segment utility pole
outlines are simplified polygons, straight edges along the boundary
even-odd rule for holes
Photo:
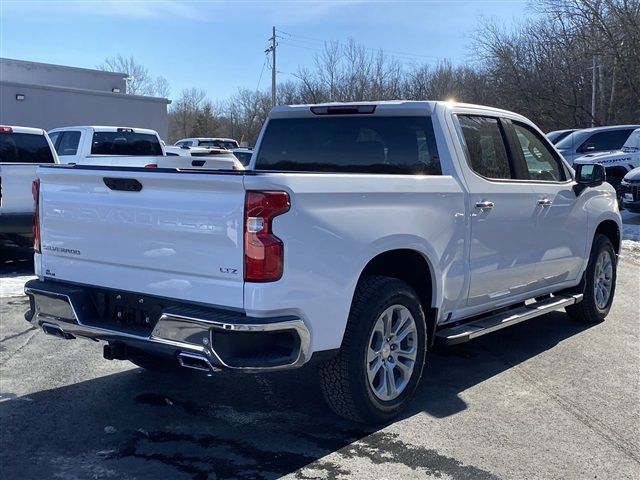
[[[271,41],[271,46],[265,51],[271,53],[272,57],[272,92],[271,90],[272,98],[272,106],[276,106],[276,49],[277,45],[276,40],[276,29],[274,25],[272,28],[272,36],[269,40]]]
[[[593,55],[592,60],[592,87],[591,110],[591,127],[595,127],[595,114],[596,92],[596,57],[597,56]]]

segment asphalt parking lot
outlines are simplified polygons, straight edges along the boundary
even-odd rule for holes
[[[415,400],[402,419],[380,428],[364,428],[333,416],[323,403],[312,365],[293,372],[260,376],[229,374],[208,377],[187,372],[165,375],[152,374],[124,362],[102,360],[100,344],[82,340],[61,341],[29,327],[22,317],[28,305],[24,296],[7,296],[9,283],[32,272],[31,251],[0,244],[0,278],[6,295],[0,299],[0,473],[3,478],[118,479],[310,478],[569,479],[640,479],[640,263],[635,248],[627,242],[619,265],[617,294],[611,314],[604,323],[591,327],[571,322],[564,313],[553,313],[455,348],[433,350]]]

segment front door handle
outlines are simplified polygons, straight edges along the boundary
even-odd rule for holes
[[[482,201],[476,203],[475,206],[478,209],[484,210],[488,209],[492,209],[494,206],[494,202],[486,200],[482,200]]]
[[[553,202],[548,198],[544,197],[546,198],[539,199],[537,202],[537,204],[542,206],[543,207],[547,207],[551,206]]]

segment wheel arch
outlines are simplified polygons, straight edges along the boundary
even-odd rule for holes
[[[419,298],[425,314],[428,341],[431,346],[433,342],[436,322],[438,317],[437,302],[437,284],[434,269],[427,256],[418,250],[407,248],[398,248],[382,252],[370,259],[361,272],[358,281],[365,276],[372,275],[379,275],[391,277],[406,282],[415,291]]]
[[[620,229],[618,225],[615,221],[607,219],[600,222],[596,228],[594,234],[594,239],[596,235],[601,234],[607,237],[611,242],[615,251],[616,255],[619,254],[620,247],[621,241],[621,234]]]

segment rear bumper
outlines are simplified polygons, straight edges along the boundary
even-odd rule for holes
[[[166,299],[156,299],[127,292],[110,292],[113,298],[131,300],[132,296],[141,304],[159,301],[163,306],[148,323],[148,329],[134,328],[112,321],[99,313],[100,307],[96,304],[94,287],[79,286],[62,282],[31,280],[25,286],[25,292],[30,300],[30,310],[25,313],[25,319],[46,332],[64,338],[84,337],[167,357],[173,357],[184,366],[205,370],[215,370],[228,369],[248,372],[294,368],[302,365],[309,360],[310,334],[302,319],[292,316],[261,318],[246,317],[245,313],[174,302]],[[120,312],[129,307],[118,307],[116,311]]]
[[[33,213],[24,214],[20,214],[0,214],[0,234],[32,234]]]

